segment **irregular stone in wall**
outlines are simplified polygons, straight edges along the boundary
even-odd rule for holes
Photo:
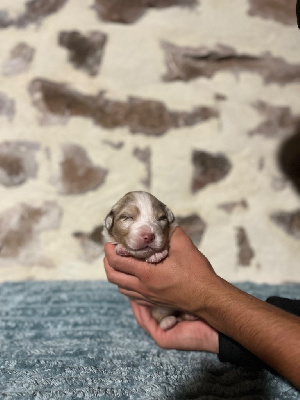
[[[26,11],[24,15],[20,19],[19,17],[19,22],[23,22],[26,26],[30,22],[38,22],[44,18],[58,11],[66,4],[68,0],[31,0],[26,3]]]
[[[198,4],[198,0],[95,0],[94,7],[97,13],[98,17],[102,20],[113,22],[123,23],[128,24],[132,23],[136,21],[146,12],[148,8],[164,8],[174,6],[189,7],[193,7]]]
[[[278,153],[278,163],[283,173],[294,186],[296,190],[300,193],[300,123],[295,134],[290,136],[281,143]]]
[[[39,23],[46,17],[58,11],[65,5],[68,0],[32,0],[25,3],[26,8],[25,12],[14,19],[10,18],[7,12],[2,11],[0,15],[0,28],[6,28],[10,26],[14,25],[19,28],[23,28],[32,23]]]
[[[151,151],[150,147],[146,147],[144,148],[135,148],[133,151],[133,155],[139,160],[146,165],[146,178],[141,181],[143,185],[147,188],[151,188]]]
[[[176,219],[179,225],[183,230],[191,239],[193,241],[194,245],[198,247],[202,239],[204,233],[206,229],[206,224],[201,218],[198,214],[192,214],[184,217],[178,216],[176,216]]]
[[[296,18],[296,1],[278,0],[249,0],[249,6],[248,15],[253,16],[260,17],[266,19],[271,19],[277,22],[287,25],[291,25],[296,26],[297,23]]]
[[[25,182],[30,178],[35,178],[37,171],[37,164],[35,158],[36,151],[39,150],[39,144],[34,142],[25,142],[17,141],[15,142],[4,142],[0,144],[0,184],[9,187],[19,185]]]
[[[261,101],[259,101],[252,105],[265,119],[256,127],[250,131],[249,130],[249,135],[257,135],[257,134],[272,138],[285,137],[291,134],[300,123],[300,115],[293,115],[290,108],[285,106],[281,107],[272,105]]]
[[[3,63],[2,70],[3,75],[15,75],[27,71],[33,59],[35,51],[32,47],[23,42],[20,42],[12,49],[8,60]]]
[[[186,126],[192,126],[212,118],[218,118],[219,116],[219,111],[215,108],[211,107],[201,106],[202,107],[198,107],[194,108],[192,112],[173,112],[172,111],[171,116],[174,122],[174,127],[178,128]]]
[[[217,207],[223,210],[229,214],[231,214],[234,210],[239,209],[244,209],[242,210],[248,209],[248,204],[246,200],[244,199],[239,200],[241,201],[235,201],[221,204]]]
[[[198,150],[194,150],[192,156],[192,162],[194,167],[194,171],[192,181],[192,192],[194,193],[202,189],[209,184],[215,183],[223,179],[227,176],[231,169],[231,164],[225,155],[219,154],[213,155],[203,151]]]
[[[88,262],[92,262],[101,256],[103,252],[103,248],[104,240],[102,233],[103,229],[103,224],[95,228],[91,233],[75,232],[74,237],[78,239],[82,249],[83,255],[83,259]]]
[[[290,212],[281,211],[271,214],[271,220],[277,224],[280,227],[288,234],[292,236],[297,239],[300,239],[300,209],[297,209],[297,210]]]
[[[3,212],[0,216],[0,264],[4,265],[16,262],[26,265],[31,265],[37,263],[43,263],[47,260],[42,256],[39,240],[39,235],[42,231],[54,229],[58,229],[60,224],[62,213],[60,207],[54,202],[44,202],[41,207],[36,207],[22,203]],[[49,264],[50,260],[46,263]]]
[[[273,176],[271,180],[271,186],[274,191],[281,191],[285,189],[287,185],[287,180],[284,176],[280,176],[280,175],[278,176]]]
[[[15,114],[15,104],[14,100],[8,97],[5,93],[1,92],[0,93],[0,116],[2,115],[7,117],[9,119],[8,120],[12,121]]]
[[[216,101],[222,102],[227,100],[228,97],[225,95],[221,93],[216,93],[214,97]]]
[[[152,100],[142,100],[138,98],[130,97],[128,101],[128,112],[126,116],[127,122],[130,128],[131,133],[137,133],[142,132],[149,135],[159,135],[166,132],[174,126],[171,113],[167,109],[165,105],[161,102]]]
[[[284,84],[300,81],[300,64],[290,64],[281,58],[273,56],[269,53],[265,53],[260,56],[256,56],[248,54],[239,54],[234,48],[220,44],[213,48],[202,47],[194,48],[177,46],[167,42],[163,42],[162,47],[165,53],[167,72],[163,78],[167,81],[181,80],[188,81],[195,78],[201,77],[212,78],[216,73],[224,71],[233,73],[248,72],[260,74],[266,84],[273,82],[280,84]]]
[[[93,165],[84,149],[80,146],[73,144],[64,144],[63,149],[63,158],[60,164],[60,173],[58,177],[52,179],[52,181],[58,189],[58,193],[68,195],[81,194],[96,189],[104,183],[107,174],[107,170],[101,167]]]
[[[129,97],[126,102],[107,99],[104,92],[100,92],[97,96],[93,96],[85,95],[68,87],[63,84],[55,83],[40,79],[36,79],[30,83],[29,90],[33,100],[33,103],[42,114],[42,123],[66,123],[71,116],[78,116],[92,119],[94,123],[108,129],[127,126],[131,133],[140,133],[158,136],[163,134],[170,129],[186,126],[191,126],[202,122],[210,118],[214,118],[218,116],[218,112],[215,108],[209,107],[198,107],[189,112],[185,112],[169,111],[163,102],[152,100],[147,100],[134,97]]]
[[[0,10],[0,29],[4,29],[12,25],[13,23],[13,21],[9,16],[8,12],[5,10]]]
[[[98,31],[93,31],[86,34],[83,34],[77,31],[64,31],[59,34],[59,44],[66,48],[70,51],[69,58],[70,61],[76,68],[85,70],[89,75],[93,76],[97,75],[102,59],[107,38],[105,34]]]
[[[116,142],[116,143],[109,140],[103,140],[102,142],[107,145],[116,150],[117,150],[121,149],[124,145],[124,143],[125,142],[121,141]]]
[[[243,227],[238,227],[237,229],[237,233],[236,238],[239,251],[238,254],[238,265],[243,266],[250,266],[252,258],[254,257],[254,252],[250,245],[247,233]]]

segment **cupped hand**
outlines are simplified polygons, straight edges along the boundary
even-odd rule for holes
[[[196,248],[188,236],[178,227],[172,235],[168,257],[158,264],[150,264],[144,261],[129,257],[124,257],[118,256],[115,252],[115,246],[109,243],[105,244],[105,254],[104,265],[107,275],[108,281],[117,285],[121,293],[142,304],[151,304],[183,310],[201,316],[201,308],[205,308],[205,303],[214,283],[218,278],[206,257]]]
[[[138,323],[152,338],[160,347],[167,349],[202,351],[206,351],[215,353],[219,353],[218,332],[202,320],[188,321],[183,321],[176,324],[173,328],[166,331],[162,330],[157,322],[151,315],[149,307],[144,306],[131,301],[131,306],[135,317]]]

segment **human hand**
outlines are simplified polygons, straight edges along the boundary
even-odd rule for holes
[[[131,301],[131,306],[135,317],[138,323],[152,338],[160,347],[167,349],[187,350],[202,351],[206,351],[214,353],[218,353],[219,349],[218,332],[202,320],[184,321],[177,323],[173,328],[166,331],[162,330],[157,322],[151,315],[149,308]]]
[[[115,254],[115,246],[109,243],[105,244],[105,255],[104,264],[108,280],[118,286],[121,293],[143,304],[147,304],[151,303],[156,305],[183,310],[199,316],[201,316],[201,309],[204,309],[207,298],[213,289],[214,283],[218,278],[209,262],[205,257],[194,245],[188,236],[178,227],[172,235],[168,257],[160,263],[155,265],[130,257],[122,257]]]

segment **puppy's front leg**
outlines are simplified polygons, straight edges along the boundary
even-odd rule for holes
[[[158,263],[167,257],[168,253],[168,250],[163,250],[162,252],[154,253],[153,255],[146,259],[146,262],[151,263]]]

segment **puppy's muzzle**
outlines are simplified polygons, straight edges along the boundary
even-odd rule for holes
[[[145,244],[149,244],[154,241],[155,237],[154,233],[150,232],[144,231],[141,233],[141,237]]]
[[[155,235],[149,226],[145,225],[139,228],[136,232],[133,238],[134,246],[137,249],[141,249],[149,245],[154,241],[156,236]]]

